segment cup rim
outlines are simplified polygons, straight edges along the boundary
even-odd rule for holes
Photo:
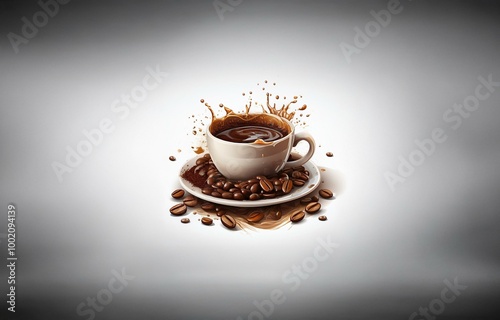
[[[252,114],[265,114],[269,116],[277,117],[284,121],[288,124],[290,128],[290,132],[285,136],[279,139],[268,142],[270,143],[263,144],[247,143],[234,142],[221,139],[212,134],[210,127],[212,123],[212,122],[206,126],[206,129],[207,139],[209,135],[217,141],[224,144],[239,145],[245,146],[264,147],[268,146],[284,141],[290,137],[295,131],[295,127],[291,121],[287,119],[277,115],[268,113],[249,113]]]

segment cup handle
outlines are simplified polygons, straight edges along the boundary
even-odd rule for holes
[[[310,160],[310,159],[313,155],[315,151],[315,141],[314,139],[309,133],[305,132],[300,132],[296,134],[295,135],[294,142],[293,147],[294,147],[301,141],[306,141],[309,145],[309,149],[307,153],[299,159],[292,161],[287,161],[284,167],[284,168],[288,168],[300,166]]]

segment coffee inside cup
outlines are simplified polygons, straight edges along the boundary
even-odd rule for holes
[[[226,141],[238,143],[248,143],[267,144],[280,139],[288,135],[291,131],[289,124],[283,119],[277,116],[261,113],[263,114],[232,114],[220,119],[215,119],[211,124],[209,130],[216,137]]]

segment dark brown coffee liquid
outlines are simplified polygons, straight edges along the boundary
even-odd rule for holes
[[[239,143],[252,143],[258,140],[261,140],[265,142],[269,142],[277,140],[282,138],[287,134],[285,134],[279,130],[269,127],[250,125],[252,126],[241,126],[243,127],[230,128],[221,132],[215,135],[218,138],[227,141]]]

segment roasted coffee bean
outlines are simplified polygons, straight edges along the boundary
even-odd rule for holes
[[[331,190],[327,189],[321,189],[320,191],[319,189],[319,194],[321,197],[326,199],[334,197],[333,196],[333,192]]]
[[[237,187],[241,189],[242,189],[249,185],[250,184],[246,181],[242,181],[244,182],[241,182],[237,184],[235,184],[235,187]]]
[[[311,197],[313,203],[314,202],[318,202],[319,200],[318,196],[315,195]]]
[[[252,185],[259,182],[259,180],[255,178],[251,179],[250,179],[246,182],[248,182],[248,184]]]
[[[303,211],[298,211],[294,213],[290,216],[290,217],[291,222],[298,222],[302,220],[305,216],[305,212]]]
[[[222,196],[222,194],[216,191],[213,191],[211,194],[211,196],[219,198],[223,197]]]
[[[226,191],[228,191],[235,186],[234,185],[232,182],[228,181],[225,184],[224,182],[223,189]]]
[[[207,163],[209,159],[204,157],[201,157],[196,160],[196,165],[203,165]]]
[[[216,214],[218,217],[221,217],[226,214],[226,211],[222,210],[221,211],[217,211]]]
[[[326,155],[328,157],[333,157],[333,153],[331,152],[327,152]]]
[[[215,187],[218,188],[223,188],[224,184],[224,183],[223,181],[219,181],[215,183]]]
[[[183,218],[182,217],[181,222],[185,224],[190,222],[190,219],[188,218]]]
[[[227,228],[232,229],[236,227],[236,222],[234,218],[228,215],[222,215],[221,217],[221,221],[223,225]]]
[[[170,213],[173,215],[183,215],[187,210],[187,206],[183,203],[178,203],[170,208]]]
[[[264,218],[264,213],[260,211],[253,211],[255,212],[251,212],[247,217],[247,219],[249,222],[256,223],[260,221]]]
[[[201,208],[206,211],[210,211],[215,210],[216,207],[214,203],[209,202],[205,202],[201,204]]]
[[[221,188],[217,188],[215,191],[219,192],[222,196],[222,193],[227,192],[225,190]]]
[[[293,187],[293,181],[291,180],[285,180],[282,185],[282,191],[286,194],[290,193],[292,191]]]
[[[198,173],[201,169],[205,167],[205,165],[201,164],[199,165],[197,165],[194,170],[195,173]]]
[[[226,191],[222,193],[221,192],[222,198],[227,199],[233,199],[234,195],[234,194],[228,191]]]
[[[261,178],[259,184],[261,188],[264,192],[270,192],[274,190],[274,186],[272,182],[266,178],[264,177],[262,180]]]
[[[303,172],[298,171],[294,171],[292,174],[292,178],[298,179],[306,181],[309,179],[308,175],[307,175]]]
[[[215,179],[214,177],[210,177],[206,180],[206,184],[211,186],[212,185],[215,183]]]
[[[214,178],[214,181],[216,177],[217,178],[221,177],[221,175],[216,169],[211,169],[207,171],[207,174],[208,178]]]
[[[255,194],[256,193],[258,193],[261,189],[259,183],[255,183],[251,185],[250,190],[251,192]]]
[[[324,215],[320,216],[317,218],[322,221],[326,221],[327,219],[328,218]]]
[[[192,207],[196,206],[198,202],[197,198],[191,195],[187,195],[183,200],[183,202],[186,206],[191,207]]]
[[[308,197],[307,197],[300,199],[300,203],[303,204],[307,204],[312,202],[312,198]]]
[[[256,200],[260,199],[260,195],[256,193],[252,193],[251,195],[250,193],[249,200]]]
[[[172,192],[171,196],[174,198],[178,199],[183,197],[185,193],[186,192],[182,189],[176,189],[176,190]]]
[[[170,156],[169,159],[171,161],[176,161],[176,157],[172,156]]]
[[[241,191],[239,190],[241,189],[234,187],[232,189],[231,187],[228,191],[233,193]]]
[[[294,186],[300,187],[304,185],[305,183],[305,181],[300,179],[293,179],[292,182]]]
[[[210,195],[213,191],[213,188],[211,187],[206,187],[202,189],[202,193],[206,195]]]
[[[305,210],[306,212],[311,214],[316,213],[321,209],[321,204],[318,202],[310,202],[305,208]]]
[[[267,199],[274,198],[276,197],[276,193],[262,193],[261,196],[262,198]]]
[[[297,166],[299,167],[295,167],[294,166],[293,171],[299,172],[303,172],[305,169],[305,167],[303,166]]]
[[[253,193],[250,190],[246,189],[242,189],[240,190],[243,195],[245,198],[249,198],[249,196]]]
[[[273,209],[270,214],[270,217],[275,220],[277,220],[281,219],[282,215],[282,211],[279,209]]]
[[[203,157],[207,158],[207,159],[211,160],[211,155],[208,153],[206,153],[206,155],[205,153]]]
[[[207,217],[203,217],[201,220],[201,222],[205,225],[210,225],[214,222],[213,221],[211,218]]]
[[[243,200],[245,199],[244,195],[241,192],[237,191],[239,192],[234,192],[233,197],[236,200]]]

